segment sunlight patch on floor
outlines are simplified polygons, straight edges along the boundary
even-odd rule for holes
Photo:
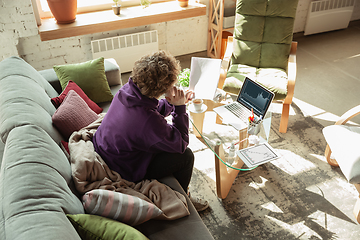
[[[311,156],[322,161],[327,163],[327,161],[324,155],[312,154],[308,154]]]
[[[276,204],[272,202],[267,202],[269,203],[262,204],[261,206],[266,209],[272,212],[280,213],[284,213]]]
[[[283,104],[279,102],[272,102],[268,110],[269,111],[273,113],[280,114],[282,114],[282,110]],[[296,115],[295,111],[290,105],[290,110],[289,115],[292,116]]]
[[[312,169],[316,169],[317,167],[315,164],[308,160],[303,158],[300,156],[288,150],[279,149],[275,149],[277,153],[281,156],[278,160],[275,160],[271,161],[271,163],[286,173],[290,175],[295,175]],[[294,161],[291,163],[285,160],[287,159],[291,159]]]
[[[351,59],[355,58],[360,57],[360,54],[357,54],[346,58],[345,59]],[[344,59],[338,59],[334,60],[334,62],[340,62],[344,60]]]
[[[215,157],[213,153],[210,149],[205,149],[207,150],[204,150],[197,152],[194,153],[195,157],[194,168],[195,168],[200,171],[215,182],[216,181],[215,168]]]
[[[305,225],[305,221],[303,221],[293,224],[289,224],[284,222],[280,220],[270,216],[265,216],[274,222],[276,224],[280,226],[286,231],[288,231],[295,235],[296,234],[297,234],[296,239],[322,239],[322,237]],[[317,238],[312,238],[315,237]]]
[[[335,122],[339,119],[339,116],[336,115],[325,111],[325,110],[322,109],[296,98],[293,98],[293,102],[301,109],[305,117],[311,116],[312,117],[324,120]]]
[[[261,182],[252,182],[248,185],[251,187],[256,188],[254,189],[259,189],[265,187],[266,187],[266,182],[269,181],[265,178],[261,176],[259,176],[261,180]]]
[[[311,117],[315,119],[315,120],[319,120],[320,123],[325,126],[334,124],[339,120],[341,116],[336,115],[332,113],[326,111],[322,109],[296,98],[293,98],[293,102],[300,108],[302,112],[305,117]],[[358,125],[358,124],[352,121],[348,121],[347,123],[353,125]],[[344,108],[344,109],[344,113],[350,109]]]
[[[337,202],[338,199],[342,199],[347,196],[347,200],[354,198],[354,203],[355,205],[355,200],[359,193],[357,191],[354,185],[348,183],[348,182],[345,178],[339,177],[334,177],[330,179],[317,184],[306,187],[306,190],[322,197],[331,203],[331,204],[340,209],[342,204],[341,201]],[[338,187],[350,194],[349,195],[344,197],[343,192],[334,190],[334,186]],[[331,195],[327,195],[326,193],[328,193],[330,188],[331,190]],[[351,206],[352,210],[353,206]]]

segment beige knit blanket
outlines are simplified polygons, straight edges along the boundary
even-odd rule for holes
[[[156,180],[144,180],[136,184],[132,182],[122,179],[119,173],[111,170],[100,156],[94,151],[94,147],[91,140],[102,120],[105,114],[100,114],[98,119],[94,122],[81,130],[72,134],[69,140],[69,146],[72,174],[77,191],[82,195],[91,190],[96,189],[104,189],[123,193],[138,197],[146,201],[153,203],[163,211],[163,214],[156,218],[163,220],[174,220],[186,216],[190,214],[187,206],[186,199],[182,194],[161,183]]]

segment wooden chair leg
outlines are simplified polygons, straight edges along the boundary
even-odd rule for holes
[[[325,151],[325,157],[327,161],[330,165],[335,167],[339,167],[339,165],[335,159],[331,159],[330,156],[331,158],[331,150],[329,146],[330,145],[327,145]]]
[[[358,223],[360,224],[360,198],[358,198],[355,204],[355,206],[353,212],[354,215]]]
[[[360,223],[360,195],[355,204],[355,206],[353,212],[354,215],[358,223]],[[354,184],[354,185],[359,193],[360,193],[360,184]]]
[[[284,102],[282,112],[280,123],[280,125],[279,132],[282,133],[286,133],[287,131],[288,121],[290,109],[290,104],[285,104]]]

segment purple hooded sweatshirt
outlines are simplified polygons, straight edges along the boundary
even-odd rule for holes
[[[183,153],[188,145],[189,141],[188,131],[189,123],[185,105],[175,106],[169,104],[167,100],[163,99],[159,100],[142,95],[138,87],[130,78],[128,83],[121,88],[114,97],[109,109],[94,136],[93,141],[95,150],[103,159],[111,169],[119,173],[122,178],[133,182],[137,182],[143,179],[146,173],[148,166],[155,154],[162,152],[179,153]],[[164,118],[171,113],[173,117],[172,124],[168,124]]]

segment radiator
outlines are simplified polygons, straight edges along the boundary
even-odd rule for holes
[[[96,40],[91,41],[92,55],[94,59],[101,57],[108,58],[114,58],[117,62],[120,67],[120,72],[131,72],[135,61],[144,55],[157,51],[158,51],[158,40],[157,29],[152,31],[140,32],[139,33],[124,35]]]
[[[324,32],[341,29],[347,28],[350,21],[356,0],[322,0],[318,1],[311,1],[308,14],[305,28],[304,35],[306,35]]]

